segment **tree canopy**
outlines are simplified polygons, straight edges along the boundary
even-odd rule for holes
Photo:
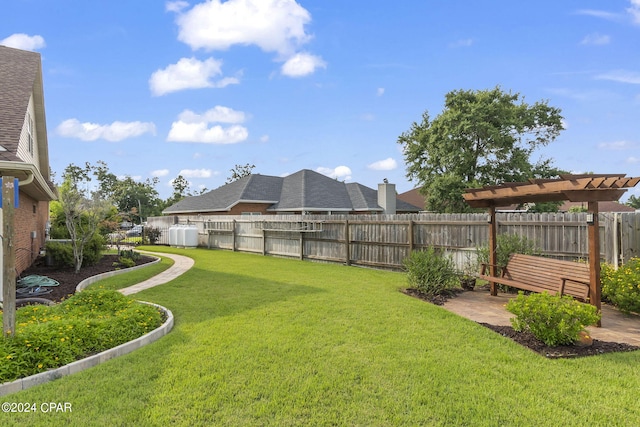
[[[532,164],[531,157],[535,150],[553,141],[563,129],[561,112],[559,108],[549,106],[546,100],[529,105],[519,93],[505,92],[499,87],[489,90],[456,90],[446,94],[444,110],[432,121],[427,111],[423,112],[421,124],[414,122],[409,130],[399,136],[398,143],[402,145],[407,169],[407,177],[419,183],[422,193],[426,198],[426,209],[439,212],[462,212],[471,210],[461,197],[466,188],[522,181],[531,178],[548,178],[557,176],[560,171],[552,166],[552,159],[541,159]]]
[[[640,209],[640,197],[633,195],[631,195],[627,201],[626,204],[636,209]]]
[[[230,170],[231,174],[226,180],[226,184],[231,183],[251,174],[256,165],[251,164],[247,163],[244,165],[240,165],[236,164],[234,168]]]

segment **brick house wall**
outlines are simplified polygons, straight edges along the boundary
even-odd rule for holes
[[[37,201],[20,191],[19,202],[19,207],[15,210],[14,223],[15,228],[14,233],[14,243],[16,259],[15,261],[16,273],[18,275],[31,265],[38,255],[45,242],[45,228],[49,217],[48,202]],[[32,238],[32,232],[35,232],[35,238]]]

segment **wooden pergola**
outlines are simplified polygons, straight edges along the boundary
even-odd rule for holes
[[[489,251],[490,275],[495,277],[497,273],[496,268],[497,259],[496,252],[496,207],[535,202],[564,201],[587,202],[587,217],[589,248],[590,284],[590,303],[601,310],[600,255],[600,241],[599,234],[598,201],[618,201],[626,190],[633,187],[640,182],[640,177],[630,178],[623,174],[601,174],[572,175],[566,174],[557,179],[532,179],[527,182],[508,183],[498,186],[489,186],[473,189],[467,189],[463,195],[464,199],[473,208],[487,208],[489,212]],[[491,295],[497,295],[497,288],[495,283],[491,283]]]

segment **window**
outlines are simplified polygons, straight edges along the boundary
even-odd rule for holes
[[[28,112],[27,115],[27,122],[28,144],[28,149],[29,153],[33,155],[34,149],[34,126],[33,121],[30,114]]]

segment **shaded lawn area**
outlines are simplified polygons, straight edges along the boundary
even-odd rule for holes
[[[0,414],[0,424],[5,425],[168,425],[352,425],[375,426],[403,425],[609,425],[638,425],[640,420],[637,392],[640,388],[639,351],[576,359],[548,360],[475,323],[397,291],[406,285],[404,274],[203,249],[181,251],[154,247],[154,251],[171,251],[195,258],[195,268],[172,282],[137,294],[139,298],[166,306],[173,311],[176,319],[175,330],[158,342],[84,372],[2,398],[9,402],[71,402],[73,413]]]

